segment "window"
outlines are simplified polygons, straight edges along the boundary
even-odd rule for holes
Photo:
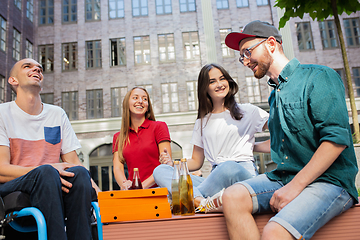
[[[109,0],[109,19],[122,18],[124,18],[124,0]]]
[[[54,20],[54,0],[40,0],[39,3],[40,8],[39,11],[39,23],[40,25],[49,24],[53,24]]]
[[[346,37],[347,45],[350,46],[360,46],[360,29],[359,18],[351,18],[349,19],[344,19],[344,24]]]
[[[188,60],[199,59],[200,59],[200,55],[199,42],[198,32],[184,32],[182,35],[183,39],[184,57],[184,59]]]
[[[325,20],[327,21],[323,21],[319,22],[319,26],[322,42],[323,47],[324,49],[331,48],[336,48],[339,46],[337,37],[336,28],[335,24],[333,20]]]
[[[102,89],[98,89],[96,90],[88,90],[86,91],[87,111],[87,119],[103,118],[103,93]]]
[[[100,0],[86,0],[85,8],[86,14],[86,21],[96,21],[100,20]]]
[[[144,36],[140,37],[134,37],[134,48],[135,60],[135,64],[150,64],[150,43],[149,36]]]
[[[14,3],[17,8],[21,10],[22,0],[14,0]]]
[[[187,91],[188,109],[190,111],[194,111],[198,109],[197,91],[197,81],[190,81],[186,83],[187,85]]]
[[[356,67],[358,68],[353,68],[353,80],[355,84],[354,91],[355,89],[355,96],[358,97],[360,96],[360,67]]]
[[[217,8],[218,9],[228,9],[229,7],[228,0],[216,0]]]
[[[122,106],[123,100],[128,90],[127,91],[127,87],[119,87],[117,88],[111,88],[111,116],[114,117],[120,117],[122,114]]]
[[[148,14],[148,4],[147,0],[132,0],[132,9],[133,15],[134,17],[139,16],[147,16]]]
[[[225,57],[234,57],[234,51],[228,47],[226,46],[225,41],[226,36],[231,32],[231,29],[220,29],[221,48],[222,52],[222,56]]]
[[[196,11],[195,2],[195,0],[179,0],[180,6],[180,12],[192,12]]]
[[[49,72],[53,72],[54,68],[54,45],[52,44],[50,45],[40,45],[39,48],[39,63],[42,64],[43,68],[44,73]]]
[[[175,54],[174,39],[174,35],[172,34],[160,34],[159,36],[158,34],[159,53],[159,61],[162,62],[171,62],[175,61]]]
[[[256,0],[257,4],[257,6],[263,6],[268,5],[268,0]]]
[[[5,51],[6,47],[6,23],[5,19],[0,16],[0,49],[3,51]]]
[[[261,102],[261,98],[260,89],[259,79],[258,79],[253,76],[249,76],[247,77],[246,78],[246,82],[248,97],[249,102],[252,103],[257,103]]]
[[[161,85],[162,91],[162,99],[163,111],[164,113],[169,112],[175,112],[179,111],[179,106],[178,95],[177,88],[178,90],[177,83],[167,83]]]
[[[248,7],[249,5],[248,0],[236,0],[237,7],[239,8],[244,7]]]
[[[6,102],[5,101],[5,77],[1,75],[0,76],[0,103]]]
[[[165,14],[171,14],[172,12],[171,0],[156,0],[156,12],[158,15]]]
[[[33,44],[28,40],[26,40],[26,58],[33,58]]]
[[[91,177],[103,192],[104,191],[120,190],[120,187],[118,185],[114,176],[112,156],[112,144],[105,144],[98,147],[91,152],[89,156],[90,168],[90,173]],[[128,170],[126,164],[124,164],[124,172],[127,179],[128,176]]]
[[[63,43],[62,46],[62,69],[63,71],[72,70],[77,70],[78,66],[77,68],[77,43],[75,42],[71,43]]]
[[[62,92],[62,107],[70,120],[77,120],[78,118],[78,92],[76,91],[73,91],[69,92]]]
[[[348,87],[345,74],[344,69],[334,69],[340,76],[343,82],[344,86],[346,90],[345,91],[346,98],[350,97],[349,96],[348,91]]]
[[[297,34],[298,46],[300,51],[303,50],[307,50],[314,49],[313,41],[312,36],[310,22],[302,22],[298,23],[295,23],[295,26]]]
[[[96,68],[100,68],[102,67],[101,58],[101,41],[99,40],[95,40],[97,41],[87,41],[86,44],[86,67],[87,69]]]
[[[52,93],[42,93],[40,94],[41,100],[44,103],[50,104],[54,104],[54,94]]]
[[[27,0],[26,7],[26,15],[28,19],[32,22],[33,22],[33,0]]]
[[[115,39],[110,39],[111,53],[111,66],[126,65],[126,61],[125,42],[125,38],[119,38]]]
[[[20,43],[21,39],[21,35],[20,32],[18,32],[14,27],[13,32],[13,48],[12,55],[15,60],[19,61],[20,59],[20,49],[21,45]]]
[[[65,23],[76,23],[77,21],[77,0],[63,0],[62,3],[62,22]]]

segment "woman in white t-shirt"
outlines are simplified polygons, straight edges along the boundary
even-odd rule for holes
[[[205,158],[212,164],[212,171],[207,178],[192,176],[194,188],[194,202],[198,212],[207,212],[216,210],[222,203],[221,197],[224,188],[228,187],[235,183],[258,175],[257,169],[254,163],[253,151],[262,152],[270,152],[270,140],[255,144],[255,133],[260,132],[267,128],[268,113],[260,108],[250,104],[240,104],[236,103],[234,96],[238,91],[238,85],[231,77],[224,68],[216,64],[207,64],[201,69],[198,79],[198,99],[199,103],[198,114],[195,124],[191,142],[194,146],[192,156],[192,158],[187,160],[189,170],[194,171],[201,168]],[[160,156],[160,161],[162,164],[155,169],[153,175],[158,186],[167,188],[171,193],[172,162],[170,156],[163,152]]]

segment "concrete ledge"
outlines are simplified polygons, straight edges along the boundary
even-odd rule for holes
[[[223,214],[220,213],[216,214],[197,214],[193,216],[174,216],[168,219],[133,221],[114,223],[108,224],[103,226],[103,240],[125,239],[129,240],[134,239],[140,239],[144,240],[151,239],[157,240],[180,239],[217,239],[215,240],[229,239]],[[316,233],[311,240],[336,240],[354,240],[360,238],[360,230],[359,226],[360,214],[360,206],[359,204],[333,219],[320,229]],[[261,233],[266,224],[273,214],[254,215],[259,229]]]
[[[103,239],[106,240],[125,239],[129,240],[134,239],[142,239],[165,240],[173,239],[171,240],[182,239],[209,239],[224,240],[229,239],[223,214],[197,214],[194,216],[174,216],[168,219],[167,219],[136,221],[113,223],[107,225],[103,225]]]

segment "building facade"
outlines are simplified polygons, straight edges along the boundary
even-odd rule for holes
[[[238,62],[239,54],[226,47],[224,40],[228,33],[241,30],[247,22],[258,19],[272,23],[277,27],[282,11],[274,6],[275,0],[106,0],[2,0],[0,4],[0,102],[10,101],[14,98],[7,83],[8,74],[12,66],[17,60],[27,57],[34,58],[44,66],[44,82],[42,94],[43,102],[54,104],[64,108],[82,145],[78,153],[85,166],[89,168],[93,177],[104,190],[117,188],[112,175],[112,156],[111,147],[113,134],[120,130],[122,100],[126,92],[135,86],[144,86],[149,92],[157,120],[164,121],[168,124],[172,140],[173,158],[191,157],[192,151],[191,139],[193,127],[197,114],[197,76],[202,66],[208,63],[215,62],[225,67],[239,84],[239,92],[236,97],[239,102],[245,103],[249,102],[268,110],[267,100],[271,90],[266,83],[267,79],[256,79],[251,71]],[[292,19],[282,30],[285,54],[290,58],[296,57],[303,63],[312,63],[326,65],[337,70],[344,80],[343,64],[336,30],[332,17],[320,23],[305,15],[304,19]],[[360,97],[360,47],[359,24],[360,12],[349,15],[343,14],[340,19],[346,41],[348,57],[352,73],[355,96]],[[266,170],[263,161],[269,157],[261,155],[256,158],[261,161],[260,167],[262,172]],[[262,133],[257,136],[257,140],[268,139],[268,133]],[[204,165],[204,172],[209,171],[209,165]]]

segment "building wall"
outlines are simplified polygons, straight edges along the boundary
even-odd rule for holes
[[[316,64],[325,65],[331,68],[336,69],[344,68],[340,47],[333,49],[323,49],[319,27],[318,21],[313,21],[309,15],[307,15],[302,19],[298,18],[294,18],[290,20],[290,25],[292,38],[294,49],[295,56],[303,63],[312,63]],[[297,22],[310,22],[312,31],[312,35],[314,40],[314,50],[308,50],[300,51],[297,42],[295,24]],[[345,45],[347,48],[347,53],[349,61],[350,68],[360,66],[360,47],[348,47],[345,38]],[[360,17],[360,12],[357,12],[350,15],[344,14],[340,15],[340,22],[342,29],[344,35],[345,33],[344,22],[342,21],[346,18]],[[330,17],[326,20],[333,19],[335,18]]]
[[[196,119],[197,112],[188,110],[186,81],[195,81],[202,66],[210,62],[216,62],[224,66],[239,83],[239,96],[240,102],[245,103],[249,102],[249,98],[245,78],[253,75],[252,71],[238,63],[238,51],[231,57],[222,57],[219,29],[229,28],[233,31],[239,31],[250,21],[258,19],[272,23],[277,27],[281,11],[274,7],[275,0],[271,0],[268,6],[257,6],[256,1],[249,1],[249,7],[237,8],[235,0],[229,0],[229,9],[217,9],[215,0],[196,0],[196,12],[180,13],[179,0],[172,0],[172,14],[162,15],[157,15],[155,11],[155,0],[148,0],[148,16],[140,17],[132,17],[132,0],[124,0],[125,8],[125,17],[118,19],[108,19],[108,0],[101,0],[101,21],[85,22],[85,0],[77,0],[77,22],[73,24],[62,24],[62,0],[55,0],[54,25],[39,25],[38,10],[38,1],[34,1],[34,24],[26,18],[26,0],[22,1],[23,8],[20,12],[15,6],[13,0],[2,0],[0,4],[0,15],[8,21],[7,49],[5,53],[0,51],[0,73],[8,78],[8,72],[15,61],[12,57],[12,30],[14,25],[21,33],[21,56],[25,57],[25,39],[31,40],[34,47],[34,58],[39,60],[38,45],[54,44],[54,72],[44,74],[45,78],[43,89],[43,93],[54,93],[54,104],[61,106],[61,93],[65,91],[78,91],[79,97],[79,119],[72,121],[72,125],[83,146],[81,150],[84,155],[84,165],[89,166],[89,154],[100,145],[111,143],[113,134],[120,130],[121,117],[111,118],[111,95],[110,88],[115,87],[125,87],[129,89],[137,85],[152,85],[153,90],[152,99],[153,106],[157,119],[168,124],[172,139],[182,147],[184,157],[191,157],[192,149],[190,142],[193,125]],[[304,63],[311,63],[327,65],[332,68],[343,68],[340,48],[328,50],[322,48],[318,23],[305,15],[304,19],[291,19],[286,28],[281,29],[284,39],[284,48],[287,56],[294,56]],[[91,89],[103,89],[104,117],[100,119],[86,119],[86,91]],[[171,113],[162,113],[162,102],[161,83],[178,83],[179,112]],[[182,32],[197,31],[199,34],[201,59],[188,61],[184,59],[182,39]],[[158,34],[173,33],[175,40],[175,51],[176,61],[171,63],[159,63]],[[133,37],[150,35],[151,65],[135,65]],[[296,34],[295,23],[306,21],[311,23],[312,33],[315,50],[309,51],[299,51]],[[62,43],[77,42],[78,46],[78,67],[76,71],[62,72]],[[85,42],[92,40],[101,40],[102,67],[97,69],[86,69],[86,59]],[[126,66],[110,66],[110,39],[124,37],[126,41]],[[261,101],[255,104],[267,110],[267,100],[271,89],[267,86],[265,78],[260,80]],[[360,47],[347,48],[350,67],[359,67],[360,57]],[[360,17],[360,11],[350,15],[350,17]],[[343,18],[349,17],[344,14],[339,18],[343,26]],[[257,135],[261,137],[268,136],[268,133]],[[8,88],[7,101],[11,98]]]
[[[0,50],[0,74],[6,78],[4,79],[8,79],[10,70],[16,61],[12,56],[13,44],[13,29],[16,28],[21,34],[21,58],[25,58],[25,44],[28,39],[35,47],[36,43],[35,41],[36,29],[33,24],[26,16],[26,1],[22,1],[22,6],[20,10],[16,7],[13,0],[2,0],[0,3],[0,16],[5,19],[7,23],[6,28],[7,28],[6,41],[6,48],[5,52]],[[5,97],[7,101],[11,101],[11,91],[8,86],[5,93]]]
[[[182,47],[180,43],[182,32],[198,30],[198,16],[197,12],[186,13],[185,15],[176,14],[156,16],[154,2],[149,0],[149,17],[132,17],[131,0],[125,0],[125,17],[121,19],[108,19],[107,1],[102,1],[101,10],[101,21],[84,22],[84,11],[85,7],[83,1],[78,1],[78,24],[61,24],[61,7],[55,8],[55,26],[38,26],[39,45],[46,44],[54,44],[55,54],[55,71],[46,75],[46,81],[44,87],[44,92],[54,92],[56,105],[61,105],[61,92],[79,90],[79,119],[86,119],[86,89],[103,89],[104,106],[110,106],[110,88],[127,86],[129,89],[137,85],[152,84],[154,93],[152,101],[156,115],[161,113],[161,100],[160,89],[161,83],[177,82],[179,88],[180,112],[187,111],[186,92],[186,80],[197,80],[197,74],[202,65],[201,61],[183,61]],[[176,62],[159,64],[157,34],[174,33],[176,50]],[[151,57],[151,65],[134,65],[133,37],[150,35]],[[61,72],[61,44],[65,42],[78,42],[78,70],[70,72]],[[91,40],[101,40],[102,50],[102,68],[89,70],[85,69],[85,42]],[[110,50],[109,39],[125,37],[126,41],[126,66],[110,67]],[[104,118],[111,117],[111,107],[105,107],[104,112]],[[173,1],[173,12],[178,11],[177,1]],[[203,48],[202,40],[200,38],[200,49]],[[202,49],[202,53],[206,52]]]
[[[115,87],[127,86],[129,89],[137,85],[151,84],[153,88],[152,102],[157,119],[166,119],[167,114],[162,114],[161,83],[178,82],[178,89],[180,112],[175,114],[179,117],[175,122],[167,122],[171,133],[172,139],[183,147],[184,156],[191,157],[192,147],[189,142],[192,134],[192,130],[196,117],[196,112],[188,112],[186,89],[186,81],[195,81],[202,66],[208,62],[208,55],[212,50],[217,52],[217,62],[225,66],[232,75],[241,81],[243,75],[252,76],[252,72],[239,64],[237,58],[223,58],[221,54],[219,28],[230,28],[234,31],[240,30],[238,22],[239,18],[247,12],[246,8],[232,8],[218,11],[216,7],[216,1],[212,1],[212,15],[216,45],[217,49],[207,49],[205,32],[203,22],[204,17],[201,6],[202,1],[196,1],[197,12],[180,13],[179,6],[179,1],[172,1],[172,14],[166,15],[156,15],[154,1],[149,1],[148,7],[149,15],[145,17],[132,17],[131,0],[125,0],[125,17],[121,19],[108,19],[108,1],[102,1],[101,8],[101,21],[91,22],[85,22],[84,1],[78,1],[77,24],[61,24],[61,1],[56,1],[55,8],[54,25],[46,26],[38,26],[36,17],[35,22],[38,32],[38,45],[54,44],[54,73],[45,73],[44,93],[54,93],[54,104],[61,105],[61,91],[79,91],[79,121],[73,121],[73,126],[87,122],[102,122],[111,117],[110,88]],[[103,89],[104,119],[96,120],[86,120],[86,93],[87,89]],[[133,36],[150,35],[151,57],[151,65],[134,65]],[[176,62],[172,63],[159,63],[158,45],[157,34],[174,33]],[[78,42],[78,71],[61,72],[61,44],[67,42]],[[201,56],[199,60],[185,61],[183,55],[182,32],[198,31],[199,35]],[[101,40],[102,50],[102,68],[89,70],[85,69],[85,42],[91,40]],[[110,67],[110,53],[109,38],[126,37],[126,66]],[[76,132],[87,152],[91,151],[88,146],[93,146],[89,142],[94,142],[94,139],[100,139],[99,145],[102,139],[112,136],[120,127],[120,118],[117,118],[117,124],[102,131],[93,130],[86,132]],[[270,10],[269,6],[257,7],[255,3],[250,2],[250,8],[252,12],[258,12],[263,16],[267,16],[262,20],[271,21]],[[193,116],[191,123],[188,123],[186,129],[179,131],[178,127],[188,114]],[[262,100],[266,103],[269,92],[267,85],[263,81],[262,86]],[[248,102],[246,88],[240,88],[240,98],[242,102]],[[243,20],[242,26],[247,22]]]

